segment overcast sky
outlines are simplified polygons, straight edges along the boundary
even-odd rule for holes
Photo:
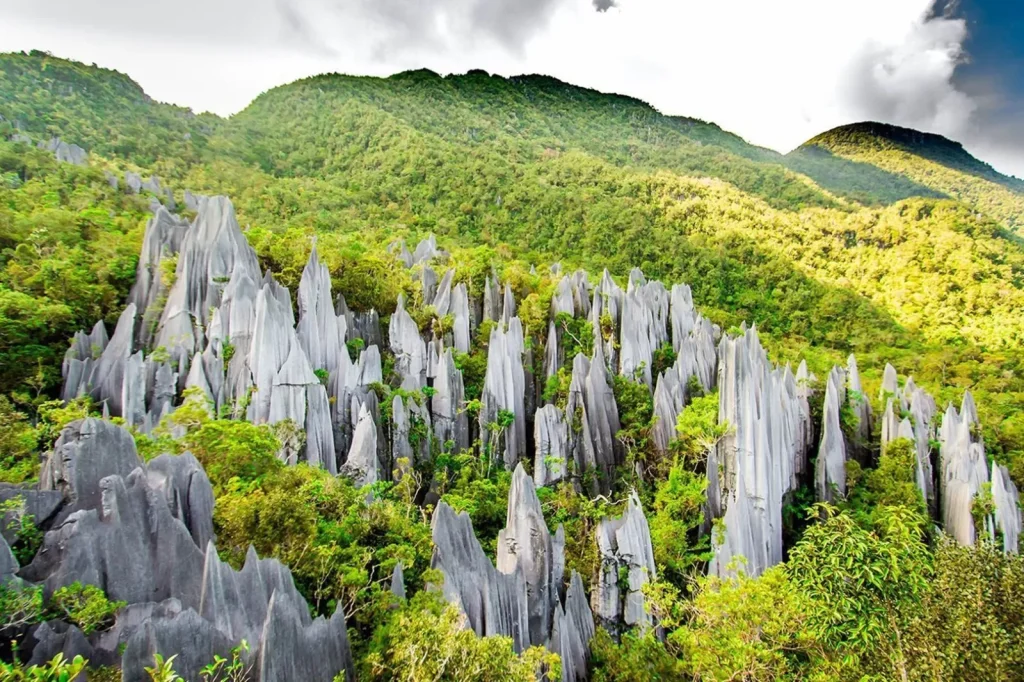
[[[753,142],[785,152],[818,133],[840,124],[866,119],[880,120],[948,135],[1002,171],[1024,177],[1024,8],[1019,0],[687,0],[176,0],[172,3],[135,0],[0,0],[0,51],[37,49],[127,72],[154,98],[224,115],[238,111],[262,91],[297,78],[323,72],[382,75],[422,66],[445,74],[479,68],[498,74],[543,73],[580,85],[631,95],[648,101],[663,112],[711,120]]]

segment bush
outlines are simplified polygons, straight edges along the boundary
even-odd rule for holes
[[[111,626],[117,611],[126,605],[124,601],[110,602],[100,588],[75,582],[56,591],[51,598],[49,608],[55,615],[75,625],[86,635]]]

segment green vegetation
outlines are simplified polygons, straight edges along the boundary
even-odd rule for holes
[[[386,246],[436,233],[474,298],[493,271],[514,289],[529,343],[545,338],[556,279],[547,267],[607,269],[620,281],[635,266],[652,278],[689,283],[700,312],[725,329],[754,321],[774,361],[806,361],[819,377],[855,351],[875,414],[881,369],[888,360],[932,392],[941,406],[971,388],[979,406],[987,451],[1024,486],[1024,245],[1016,233],[1024,207],[1024,184],[993,172],[949,141],[870,124],[831,131],[786,157],[750,145],[708,123],[662,115],[643,103],[534,76],[504,79],[477,72],[444,78],[423,70],[381,79],[323,75],[273,89],[229,121],[151,101],[128,76],[35,53],[0,56],[0,479],[18,484],[38,476],[38,453],[51,447],[65,423],[94,412],[87,400],[59,403],[61,359],[72,334],[102,318],[111,331],[134,279],[150,198],[111,187],[103,171],[155,173],[177,191],[228,194],[263,267],[295,292],[314,237],[336,292],[355,310],[377,309],[385,325],[401,293],[422,329],[448,330],[453,322],[423,304],[422,292]],[[718,398],[692,381],[667,454],[653,448],[654,408],[647,388],[629,377],[615,377],[613,389],[623,427],[618,439],[626,460],[608,497],[593,497],[566,483],[538,490],[546,522],[565,527],[566,565],[590,585],[600,565],[593,534],[601,518],[620,513],[633,487],[648,513],[659,577],[648,590],[666,636],[627,631],[618,641],[600,630],[593,645],[594,680],[689,679],[1022,679],[1024,561],[987,547],[960,549],[933,534],[914,480],[914,445],[897,439],[868,467],[851,472],[850,497],[838,508],[812,507],[805,488],[786,501],[787,562],[754,579],[702,577],[710,549],[705,520],[706,454],[731,428],[718,422]],[[370,492],[308,466],[284,467],[278,453],[302,443],[298,424],[254,425],[214,413],[201,394],[193,394],[150,435],[135,434],[142,457],[190,451],[204,465],[217,495],[214,520],[220,556],[239,567],[249,547],[286,562],[315,614],[344,613],[361,680],[532,680],[539,669],[559,680],[559,662],[539,648],[516,655],[505,638],[477,639],[427,585],[441,580],[431,569],[430,506],[421,506],[424,482],[457,511],[467,511],[482,545],[493,557],[511,481],[492,456],[514,415],[504,411],[469,451],[434,441],[423,423],[413,424],[413,438],[431,454],[396,483],[379,483]],[[41,591],[0,586],[2,636],[55,613],[89,631],[104,628],[118,607],[93,586],[70,586],[44,605]],[[592,325],[562,314],[554,319],[565,361],[543,391],[559,407],[567,403],[572,356],[593,351]],[[477,328],[470,354],[458,354],[470,419],[478,416],[491,325]],[[16,127],[39,139],[58,135],[91,151],[89,167],[57,164],[47,152],[5,140]],[[39,529],[12,504],[17,558],[30,559],[39,545]],[[384,383],[374,386],[386,414],[395,395],[420,403],[428,395],[399,390],[385,354]],[[54,661],[49,672],[2,669],[17,679],[64,679],[72,663]],[[244,676],[238,653],[210,663],[210,677]],[[410,598],[400,604],[388,587],[400,560]],[[670,345],[655,350],[652,371],[661,371],[675,360]],[[155,660],[151,678],[173,681],[173,660]],[[592,472],[574,472],[589,491]],[[811,407],[820,420],[820,394]]]
[[[50,608],[62,618],[75,625],[86,635],[113,624],[113,617],[118,610],[126,605],[125,602],[110,602],[100,588],[75,582],[56,591],[51,598]]]

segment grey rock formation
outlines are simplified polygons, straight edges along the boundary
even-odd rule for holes
[[[618,353],[620,325],[625,294],[612,279],[609,272],[605,270],[599,283],[594,289],[590,315],[594,333],[595,345],[603,345],[603,358],[609,370],[617,371],[620,365]]]
[[[395,370],[402,380],[402,388],[409,390],[418,390],[426,385],[427,359],[427,350],[416,323],[405,309],[405,297],[400,294],[395,312],[391,317],[388,336],[391,350],[395,358]]]
[[[443,445],[452,440],[456,453],[469,447],[469,421],[464,409],[464,389],[462,372],[455,367],[451,349],[447,349],[439,358],[437,372],[433,385],[434,393],[430,400],[435,438]]]
[[[830,373],[827,381],[823,409],[822,437],[815,469],[815,489],[817,500],[831,502],[846,498],[846,461],[847,457],[845,440],[841,429],[840,416],[841,404],[846,401],[845,378],[843,371],[835,366]]]
[[[966,393],[962,409],[959,413],[952,405],[948,407],[939,430],[940,450],[942,517],[946,531],[961,545],[972,546],[976,543],[977,531],[972,511],[975,498],[989,479],[988,468],[983,445],[974,435],[971,428],[975,425],[973,400]],[[987,518],[982,521],[985,531],[994,536],[994,519]]]
[[[525,403],[526,378],[523,366],[524,341],[522,328],[519,318],[515,317],[506,325],[498,325],[491,331],[488,349],[488,360],[482,395],[482,406],[479,417],[481,434],[489,434],[493,440],[489,444],[493,452],[501,452],[506,468],[513,469],[520,459],[526,455],[526,426]],[[494,433],[488,429],[488,424],[499,423],[501,411],[511,412],[513,416],[512,424],[503,430],[499,444]]]
[[[868,445],[871,439],[872,427],[872,416],[870,402],[864,394],[855,355],[851,354],[847,361],[847,400],[850,409],[857,421],[854,431],[854,441],[851,449],[853,454],[862,465],[867,466],[870,462],[870,452]]]
[[[991,489],[993,502],[995,508],[994,515],[995,528],[1002,537],[1002,544],[1004,552],[1017,554],[1022,524],[1022,517],[1019,494],[1006,468],[993,462],[991,476],[992,485]]]
[[[89,418],[73,422],[64,427],[51,452],[47,453],[41,469],[39,486],[42,491],[59,491],[66,502],[75,509],[83,510],[87,509],[98,510],[102,507],[100,482],[110,476],[126,477],[143,463],[136,452],[134,440],[128,432],[105,420]]]
[[[198,547],[205,547],[215,539],[212,520],[215,501],[211,484],[201,464],[189,452],[179,456],[161,455],[150,461],[145,467],[147,484],[154,493],[162,492],[170,514],[184,525]]]
[[[355,428],[351,447],[341,472],[350,476],[358,487],[370,485],[382,479],[377,452],[378,447],[377,436],[377,428],[372,415],[367,405],[363,404],[358,415],[358,421]]]
[[[125,680],[147,680],[143,667],[152,665],[153,654],[174,655],[177,672],[194,676],[216,655],[230,656],[230,649],[244,637],[254,646],[250,660],[258,680],[312,679],[327,682],[343,669],[351,680],[353,666],[343,619],[339,611],[329,620],[311,618],[287,568],[275,560],[259,560],[251,549],[241,572],[220,561],[212,542],[213,492],[202,468],[191,455],[158,457],[145,466],[138,460],[131,437],[124,429],[98,420],[86,420],[66,426],[49,469],[72,493],[69,515],[45,535],[42,550],[23,572],[27,580],[42,582],[47,594],[74,581],[101,586],[111,600],[124,600],[130,605],[120,613],[114,629],[93,642],[97,661],[107,662],[124,643],[123,674]],[[44,656],[56,645],[66,649],[75,634],[69,631],[45,633],[34,655]],[[121,473],[129,461],[136,466],[126,476]]]
[[[508,501],[506,527],[499,532],[496,554],[497,570],[504,574],[525,579],[528,629],[527,645],[544,645],[550,638],[555,606],[559,605],[565,566],[564,549],[564,533],[560,527],[554,538],[549,534],[533,482],[520,463],[513,474]]]
[[[62,140],[57,136],[46,142],[40,142],[38,147],[44,149],[53,153],[57,161],[82,166],[88,165],[88,152],[82,148],[75,144],[70,144]]]
[[[413,265],[428,262],[439,254],[435,236],[432,234],[418,244],[413,254]]]
[[[534,475],[537,485],[543,486],[555,484],[567,476],[570,458],[568,425],[564,412],[553,405],[547,405],[536,411],[534,422],[534,442],[535,446]]]
[[[748,575],[756,576],[782,560],[782,509],[784,496],[795,486],[797,472],[804,470],[808,438],[811,427],[806,398],[807,380],[796,381],[787,368],[772,368],[755,329],[751,328],[738,338],[724,337],[719,345],[719,422],[730,425],[729,431],[709,453],[707,462],[708,488],[708,520],[724,518],[724,531],[713,535],[714,556],[709,567],[709,573],[721,576],[734,574],[739,567]],[[745,566],[732,565],[742,556]]]
[[[0,586],[4,585],[10,580],[15,577],[18,572],[20,567],[7,542],[1,534],[0,537]]]
[[[23,515],[30,516],[36,528],[47,528],[65,499],[60,490],[39,490],[33,487],[0,483],[0,505],[9,510],[0,516],[0,536],[12,545],[17,539],[17,531],[20,526],[14,522]]]
[[[669,443],[676,437],[676,428],[677,419],[687,403],[686,384],[689,378],[681,376],[678,363],[658,376],[654,394],[654,412],[657,419],[651,435],[655,447],[661,452],[667,451]]]
[[[573,571],[565,599],[564,608],[556,604],[550,642],[547,649],[559,655],[562,663],[562,682],[574,682],[588,679],[587,667],[590,649],[590,641],[595,633],[594,618],[584,590],[582,580],[577,572]]]
[[[591,592],[591,607],[598,621],[613,633],[622,631],[623,626],[647,628],[654,622],[645,606],[642,587],[657,577],[649,528],[638,498],[635,492],[630,496],[626,511],[622,517],[602,520],[596,532],[601,567]],[[626,584],[620,584],[620,570],[625,570],[627,577]]]
[[[434,546],[431,568],[442,572],[444,580],[441,590],[446,600],[457,605],[466,617],[467,625],[479,636],[501,635],[512,638],[514,651],[521,652],[530,644],[529,612],[527,605],[527,585],[522,569],[518,568],[509,575],[498,571],[486,556],[474,534],[470,517],[464,512],[456,514],[444,501],[440,501],[435,509],[432,522],[432,535]]]
[[[98,321],[88,335],[83,330],[76,333],[68,350],[65,355],[62,367],[62,375],[64,379],[64,384],[62,390],[62,400],[69,401],[89,393],[91,389],[92,374],[95,363],[102,355],[109,341],[105,328],[102,321]]]
[[[471,340],[471,320],[468,290],[465,283],[458,283],[452,291],[450,312],[453,317],[453,345],[455,350],[460,353],[469,353]]]
[[[438,285],[436,292],[432,300],[432,305],[438,317],[444,317],[450,312],[452,299],[452,284],[455,272],[454,269],[448,269]]]
[[[188,373],[188,363],[197,352],[202,352],[206,344],[206,330],[215,311],[220,308],[225,290],[230,284],[242,281],[256,283],[261,281],[259,266],[254,251],[239,229],[232,204],[226,197],[204,197],[200,202],[197,217],[183,239],[179,252],[174,282],[170,289],[157,326],[153,346],[166,348],[173,364],[184,367],[182,378]],[[289,327],[294,323],[288,299]],[[240,354],[245,352],[245,348],[235,348]]]
[[[147,682],[151,679],[144,669],[153,666],[154,654],[174,655],[174,670],[184,680],[199,680],[202,668],[218,656],[231,660],[231,650],[235,643],[225,634],[217,630],[213,624],[201,618],[192,608],[169,616],[152,618],[144,622],[127,641],[121,662],[123,682]]]
[[[406,599],[406,594],[403,565],[399,560],[396,564],[392,573],[391,584],[390,590],[392,594],[400,599]]]
[[[142,188],[142,180],[139,175],[131,171],[126,171],[124,176],[125,184],[130,192],[136,194],[140,193]]]

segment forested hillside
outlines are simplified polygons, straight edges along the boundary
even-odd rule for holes
[[[159,455],[190,452],[207,477],[212,507],[187,520],[188,559],[203,567],[206,535],[215,534],[224,576],[248,563],[247,548],[284,562],[313,615],[343,614],[349,671],[362,679],[531,679],[541,663],[549,674],[593,679],[1021,679],[1023,569],[1006,500],[1024,485],[1024,185],[970,156],[954,141],[870,122],[828,131],[786,156],[754,146],[708,122],[666,115],[635,99],[572,86],[542,75],[501,78],[479,71],[445,77],[423,70],[383,79],[322,74],[273,89],[227,120],[151,100],[128,75],[39,53],[0,55],[0,481],[45,489],[0,487],[0,501],[84,483],[62,481],[51,454],[59,435],[64,450],[88,452],[84,428],[110,439],[130,490],[136,460],[154,481],[169,466]],[[531,638],[470,637],[438,594],[421,588],[466,571],[498,583],[507,572],[499,533],[557,543],[555,526],[564,524],[564,565],[552,567],[553,602],[529,602]],[[57,615],[90,637],[93,665],[114,666],[93,632],[112,631],[118,599],[136,604],[130,591],[107,590],[109,609],[88,632],[79,614],[57,608],[38,529],[4,534],[23,570],[17,575],[43,586],[35,597],[0,587],[0,612],[21,619],[4,640]],[[766,446],[772,453],[750,467],[791,467],[792,480],[772,485],[770,560],[737,573],[724,554],[742,554],[736,496],[760,510],[764,493],[736,493],[734,456]],[[643,570],[620,558],[625,615],[609,607],[610,551],[594,537],[614,515],[649,528],[650,563]],[[481,549],[471,570],[436,547],[465,546],[456,515],[431,525],[431,514],[467,511]],[[585,645],[554,644],[552,617],[585,633],[580,599],[598,626]],[[970,460],[974,488],[951,513],[946,473]],[[598,424],[591,391],[606,364],[611,429]],[[487,401],[495,380],[511,380],[527,397],[519,408]],[[457,376],[463,399],[437,398],[442,370]],[[83,164],[58,161],[57,138],[88,153]],[[253,647],[270,650],[263,621],[247,623]],[[778,460],[780,433],[805,441]],[[257,367],[273,354],[280,374],[264,381]],[[380,456],[373,477],[352,463]],[[49,531],[74,507],[37,521]],[[272,393],[299,386],[269,412]],[[591,433],[597,464],[580,454]],[[739,402],[724,387],[732,366]],[[438,418],[471,425],[446,432]],[[231,325],[260,324],[239,338]]]

